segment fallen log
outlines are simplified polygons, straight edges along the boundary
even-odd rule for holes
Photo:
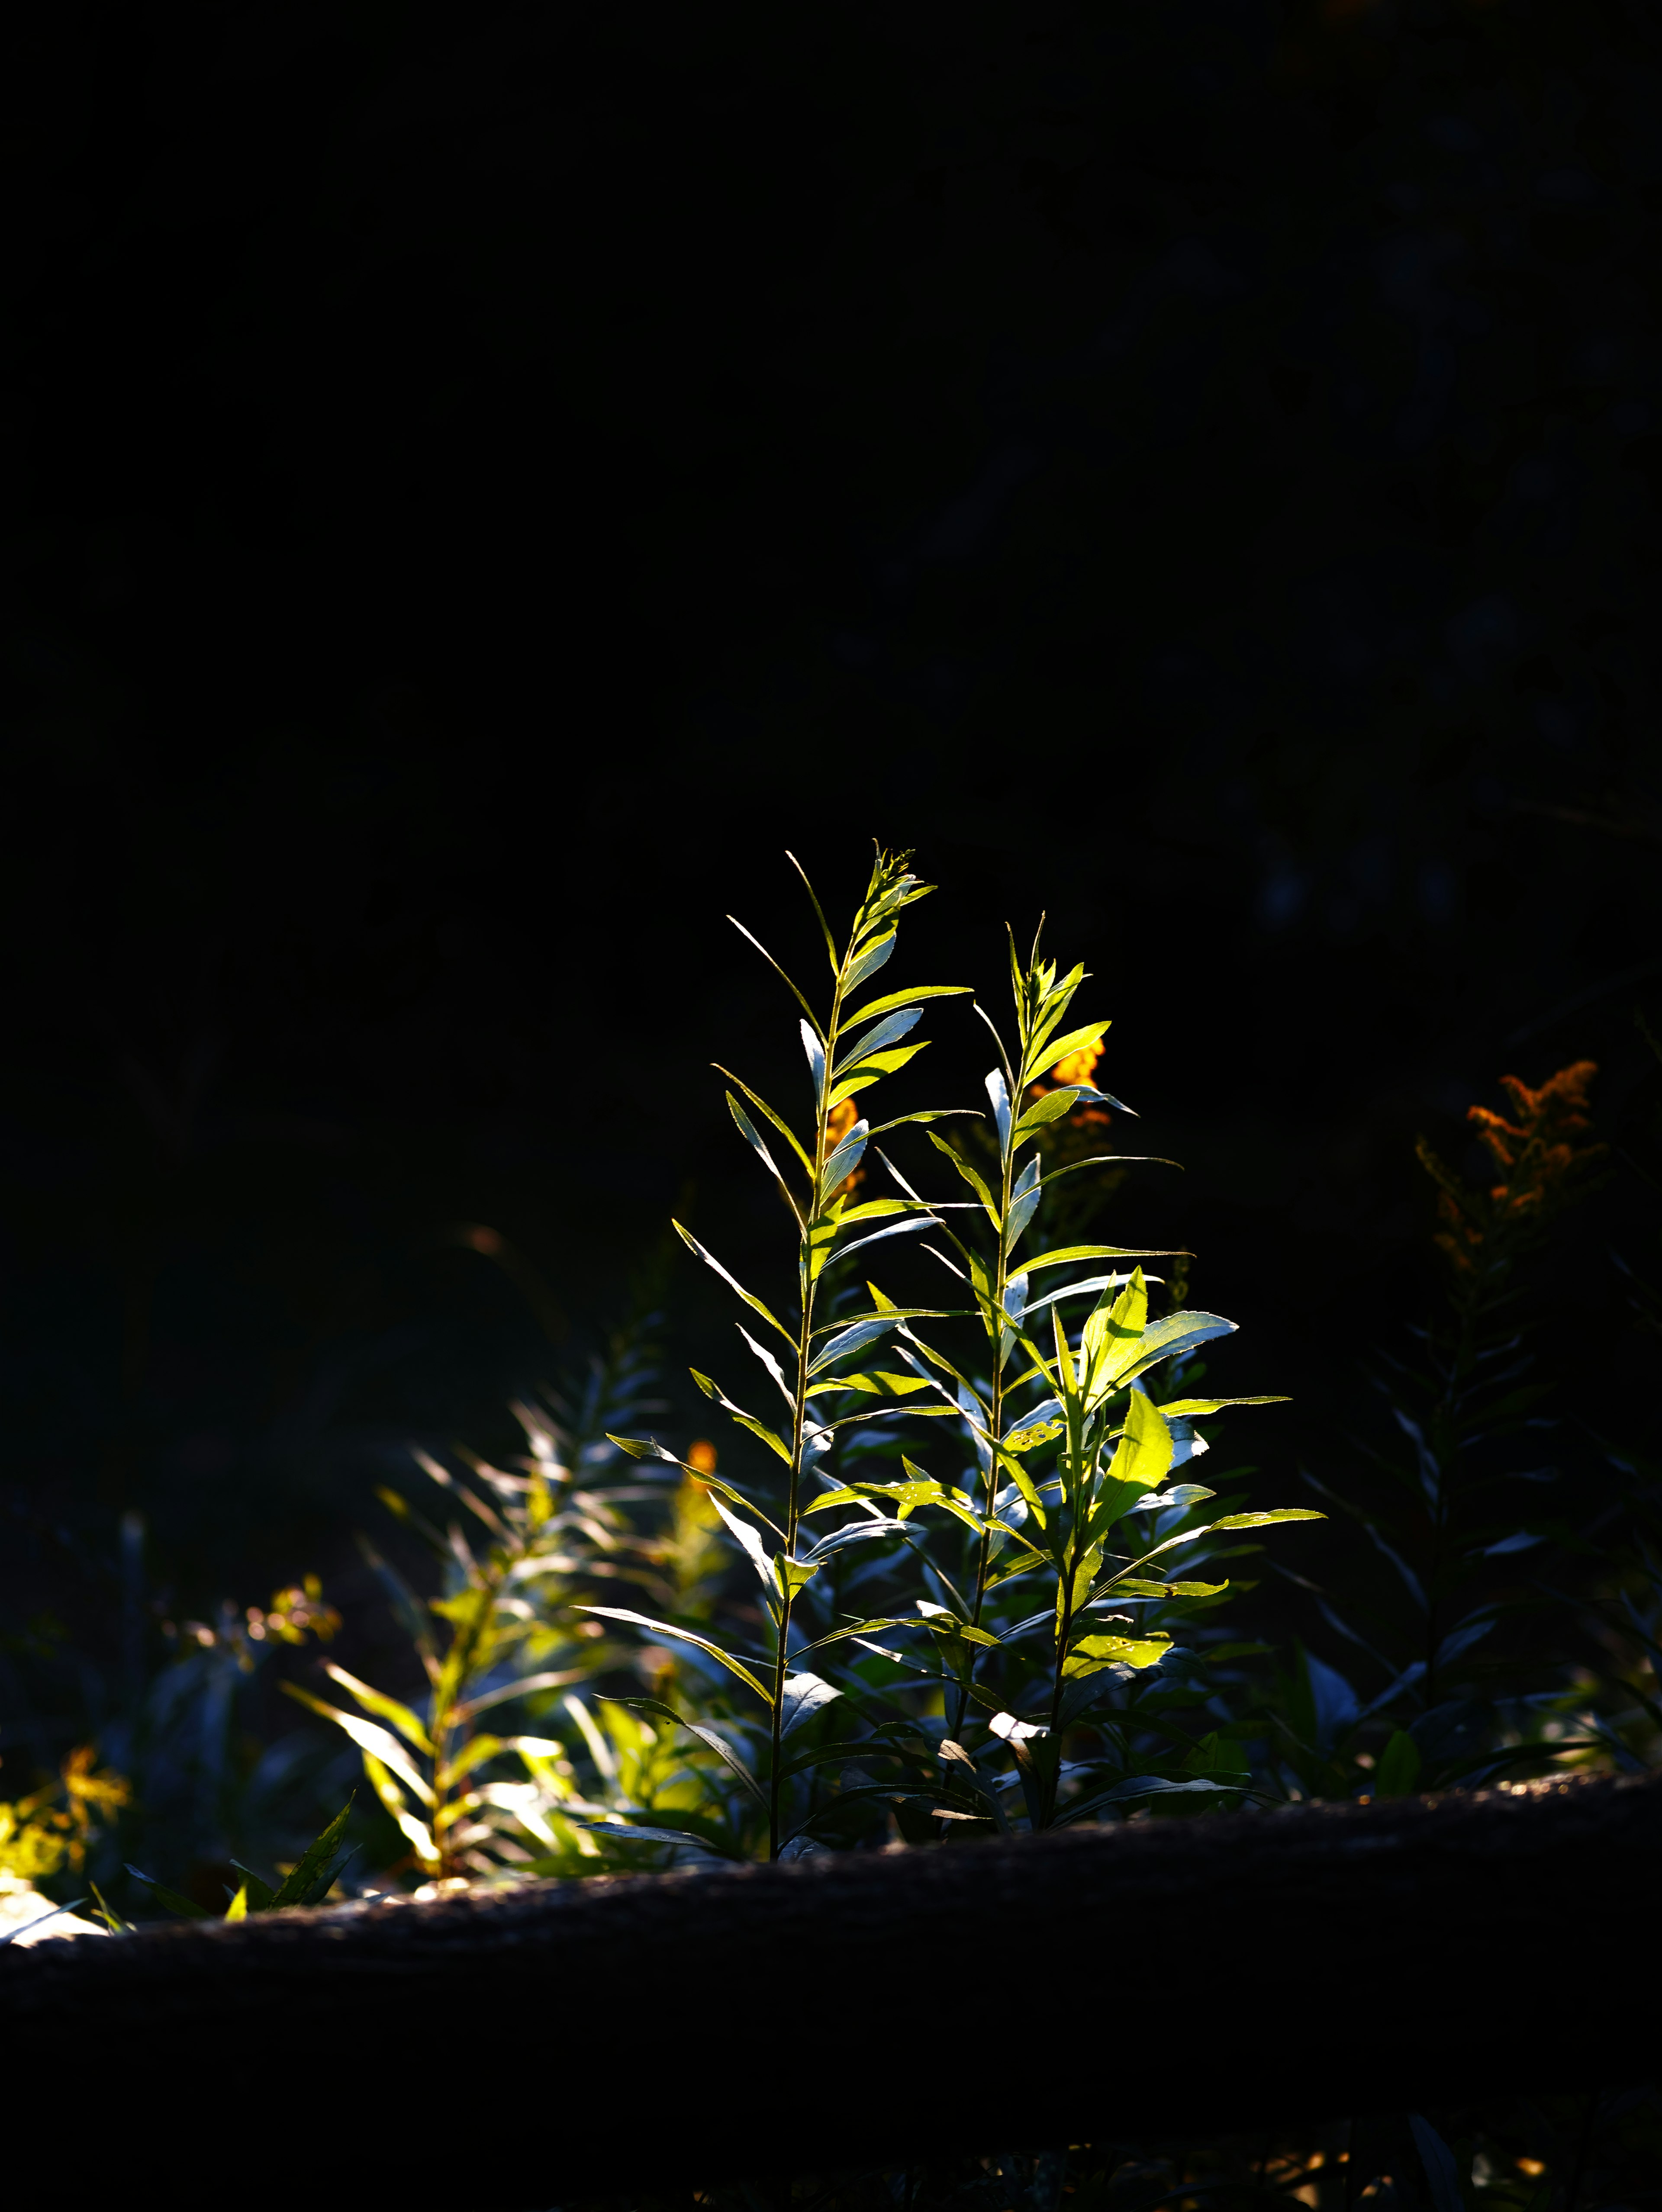
[[[1464,1796],[1130,1823],[1032,1839],[815,1856],[791,1864],[561,1883],[424,1904],[402,1900],[76,1940],[0,1953],[7,2098],[38,2141],[100,2138],[167,2154],[174,2185],[230,2188],[245,2203],[362,2185],[384,2202],[412,2185],[458,2208],[549,2206],[579,2196],[984,2149],[1214,2133],[1641,2076],[1662,2062],[1655,1989],[1662,1958],[1662,1777],[1528,1784]]]

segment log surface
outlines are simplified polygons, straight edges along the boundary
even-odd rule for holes
[[[438,2190],[453,2207],[547,2207],[581,2195],[1065,2141],[1220,2133],[1343,2114],[1638,2077],[1662,2061],[1655,1990],[1662,1961],[1662,1776],[1525,1784],[1471,1795],[1172,1820],[929,1850],[824,1855],[786,1865],[564,1882],[426,1904],[400,1900],[0,1950],[0,2020],[8,2091],[45,2130],[107,2129],[147,2148],[158,2185],[235,2181],[245,2202],[328,2186]],[[291,2148],[261,2198],[248,2163],[260,2138]]]

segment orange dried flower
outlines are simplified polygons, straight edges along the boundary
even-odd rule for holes
[[[1441,1185],[1438,1209],[1440,1225],[1434,1240],[1462,1277],[1472,1278],[1485,1247],[1500,1229],[1543,1219],[1579,1194],[1582,1172],[1607,1153],[1606,1145],[1580,1141],[1591,1126],[1588,1092],[1598,1066],[1584,1060],[1556,1072],[1536,1090],[1510,1074],[1500,1079],[1515,1119],[1476,1104],[1468,1109],[1468,1119],[1476,1129],[1501,1177],[1488,1191],[1488,1204],[1465,1188],[1422,1143],[1420,1157]]]

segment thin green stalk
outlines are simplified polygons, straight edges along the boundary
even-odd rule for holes
[[[1003,1436],[1004,1364],[1003,1317],[1008,1273],[1008,1228],[1012,1200],[1013,1146],[1003,1142],[994,1298],[997,1316],[993,1332],[993,1374],[989,1416],[990,1446],[982,1511],[985,1524],[977,1548],[971,1617],[972,1625],[980,1627],[990,1564],[991,1529],[1000,1486],[998,1449]],[[959,1687],[952,1733],[956,1739],[961,1733],[979,1650],[971,1644],[967,1662],[969,1680]]]
[[[816,1286],[813,1266],[813,1232],[828,1194],[823,1188],[828,1143],[829,1105],[849,959],[846,952],[838,969],[825,1044],[825,1074],[817,1112],[813,1176],[807,1215],[801,1228],[799,1267],[801,1304],[784,1558],[794,1561],[801,1511],[801,1485]],[[783,1695],[788,1665],[788,1646],[795,1593],[787,1575],[781,1595],[774,1676],[770,1782],[770,1860],[777,1859],[780,1849],[780,1810]]]

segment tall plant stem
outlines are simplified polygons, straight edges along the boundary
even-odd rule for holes
[[[991,1527],[1000,1486],[998,1447],[1002,1437],[1004,1384],[1004,1314],[1008,1269],[1008,1224],[1012,1199],[1013,1147],[1002,1145],[1001,1199],[994,1293],[995,1313],[992,1326],[993,1360],[989,1427],[989,1463],[983,1487],[983,1516],[985,1524],[977,1548],[971,1624],[980,1627],[990,1563]],[[954,1739],[961,1733],[979,1647],[970,1645],[968,1662],[969,1680],[959,1687],[953,1727]]]
[[[799,1267],[801,1316],[794,1400],[791,1458],[784,1558],[794,1562],[801,1512],[801,1490],[817,1284],[813,1268],[813,1230],[830,1194],[824,1188],[831,1088],[848,961],[846,953],[839,968],[825,1038],[824,1087],[818,1103],[813,1179],[807,1216],[801,1231]],[[795,1593],[788,1576],[781,1595],[774,1675],[769,1790],[770,1860],[777,1859],[780,1849],[783,1693],[788,1669],[788,1638]]]

